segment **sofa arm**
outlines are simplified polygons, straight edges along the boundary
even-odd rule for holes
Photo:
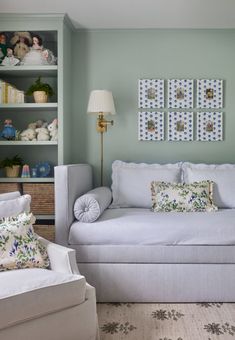
[[[49,257],[50,263],[50,268],[55,271],[65,273],[80,275],[76,262],[76,259],[75,250],[58,245],[47,240],[41,237],[38,237],[39,242],[46,248]]]
[[[73,207],[76,199],[88,191],[92,189],[92,169],[90,165],[86,164],[79,164],[75,165],[63,165],[55,167],[55,223],[56,243],[63,245],[68,245],[68,237],[69,229],[74,219]]]

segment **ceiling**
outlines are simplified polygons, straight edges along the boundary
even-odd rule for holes
[[[0,0],[0,13],[67,13],[72,20],[76,28],[97,29],[115,29],[156,28],[235,28],[235,0]]]

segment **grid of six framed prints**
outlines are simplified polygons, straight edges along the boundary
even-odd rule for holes
[[[138,84],[138,106],[140,110],[138,114],[138,140],[149,141],[162,141],[166,139],[169,141],[223,141],[223,113],[221,110],[223,107],[223,80],[217,79],[170,79],[166,81],[162,79],[139,79]],[[167,137],[165,137],[165,116],[167,116]],[[168,112],[165,114],[166,105]],[[196,129],[193,127],[196,122]],[[195,108],[197,112],[194,113]]]

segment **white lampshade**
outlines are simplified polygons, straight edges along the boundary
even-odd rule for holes
[[[100,113],[107,114],[112,114],[112,115],[116,114],[113,98],[112,93],[111,91],[103,90],[92,90],[90,94],[87,110],[87,113],[94,113],[98,114]]]

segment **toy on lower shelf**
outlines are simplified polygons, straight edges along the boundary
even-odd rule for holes
[[[23,165],[21,177],[24,178],[30,178],[30,172],[29,165],[25,164],[26,165]]]
[[[12,124],[12,120],[10,119],[5,119],[4,123],[4,127],[0,134],[1,137],[7,140],[15,140],[16,133],[16,129],[14,128]]]

